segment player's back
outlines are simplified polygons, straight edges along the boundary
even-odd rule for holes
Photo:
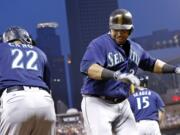
[[[42,81],[43,79],[44,67],[46,63],[46,56],[41,50],[34,46],[27,44],[23,44],[5,43],[1,43],[0,46],[0,72],[0,89],[3,89],[12,86],[17,85],[32,86],[36,86],[44,88],[46,88],[47,90],[48,86]]]
[[[129,97],[129,101],[131,106],[131,108],[135,116],[136,121],[145,120],[158,120],[158,113],[159,105],[157,97],[158,96],[157,93],[146,88],[142,88],[145,90],[138,90],[133,94]]]

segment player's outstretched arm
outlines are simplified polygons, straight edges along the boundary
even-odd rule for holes
[[[157,59],[154,66],[154,70],[152,70],[156,73],[173,73],[180,74],[180,67],[172,65],[170,65],[161,60]]]
[[[104,68],[101,66],[97,64],[93,64],[89,67],[88,72],[89,73],[87,73],[90,78],[98,80],[105,80],[112,79],[128,83],[136,84],[134,85],[138,86],[140,82],[138,78],[134,75],[130,73],[122,73],[119,71],[117,71],[115,72],[108,69]]]
[[[162,112],[162,110],[158,110],[159,123],[160,127],[164,127],[165,123],[165,110],[164,107]]]

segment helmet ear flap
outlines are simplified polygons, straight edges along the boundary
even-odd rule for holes
[[[129,35],[132,35],[130,34],[134,31],[134,27],[132,27],[129,31]]]
[[[32,44],[32,40],[29,35],[28,33],[28,35],[26,34],[25,33],[24,38],[20,39],[22,43],[25,43],[33,45]]]

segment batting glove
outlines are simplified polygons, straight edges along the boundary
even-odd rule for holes
[[[175,72],[176,74],[180,74],[180,67],[176,67]]]
[[[115,71],[114,77],[116,80],[121,81],[127,83],[131,83],[135,85],[135,86],[139,86],[140,85],[140,81],[134,74],[130,73],[120,73],[118,70],[116,73]]]

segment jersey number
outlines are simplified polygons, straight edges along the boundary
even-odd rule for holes
[[[143,107],[143,109],[146,108],[150,105],[149,101],[149,97],[145,96],[144,97],[140,97],[136,98],[137,102],[137,106],[138,110],[142,109]]]
[[[38,70],[37,64],[36,62],[38,58],[38,56],[36,52],[32,50],[31,50],[24,52],[19,49],[15,49],[11,50],[11,52],[12,56],[16,56],[13,58],[12,67],[13,69],[18,68],[32,70]],[[22,61],[23,57],[27,57],[29,58],[27,62],[28,63],[26,63]]]

